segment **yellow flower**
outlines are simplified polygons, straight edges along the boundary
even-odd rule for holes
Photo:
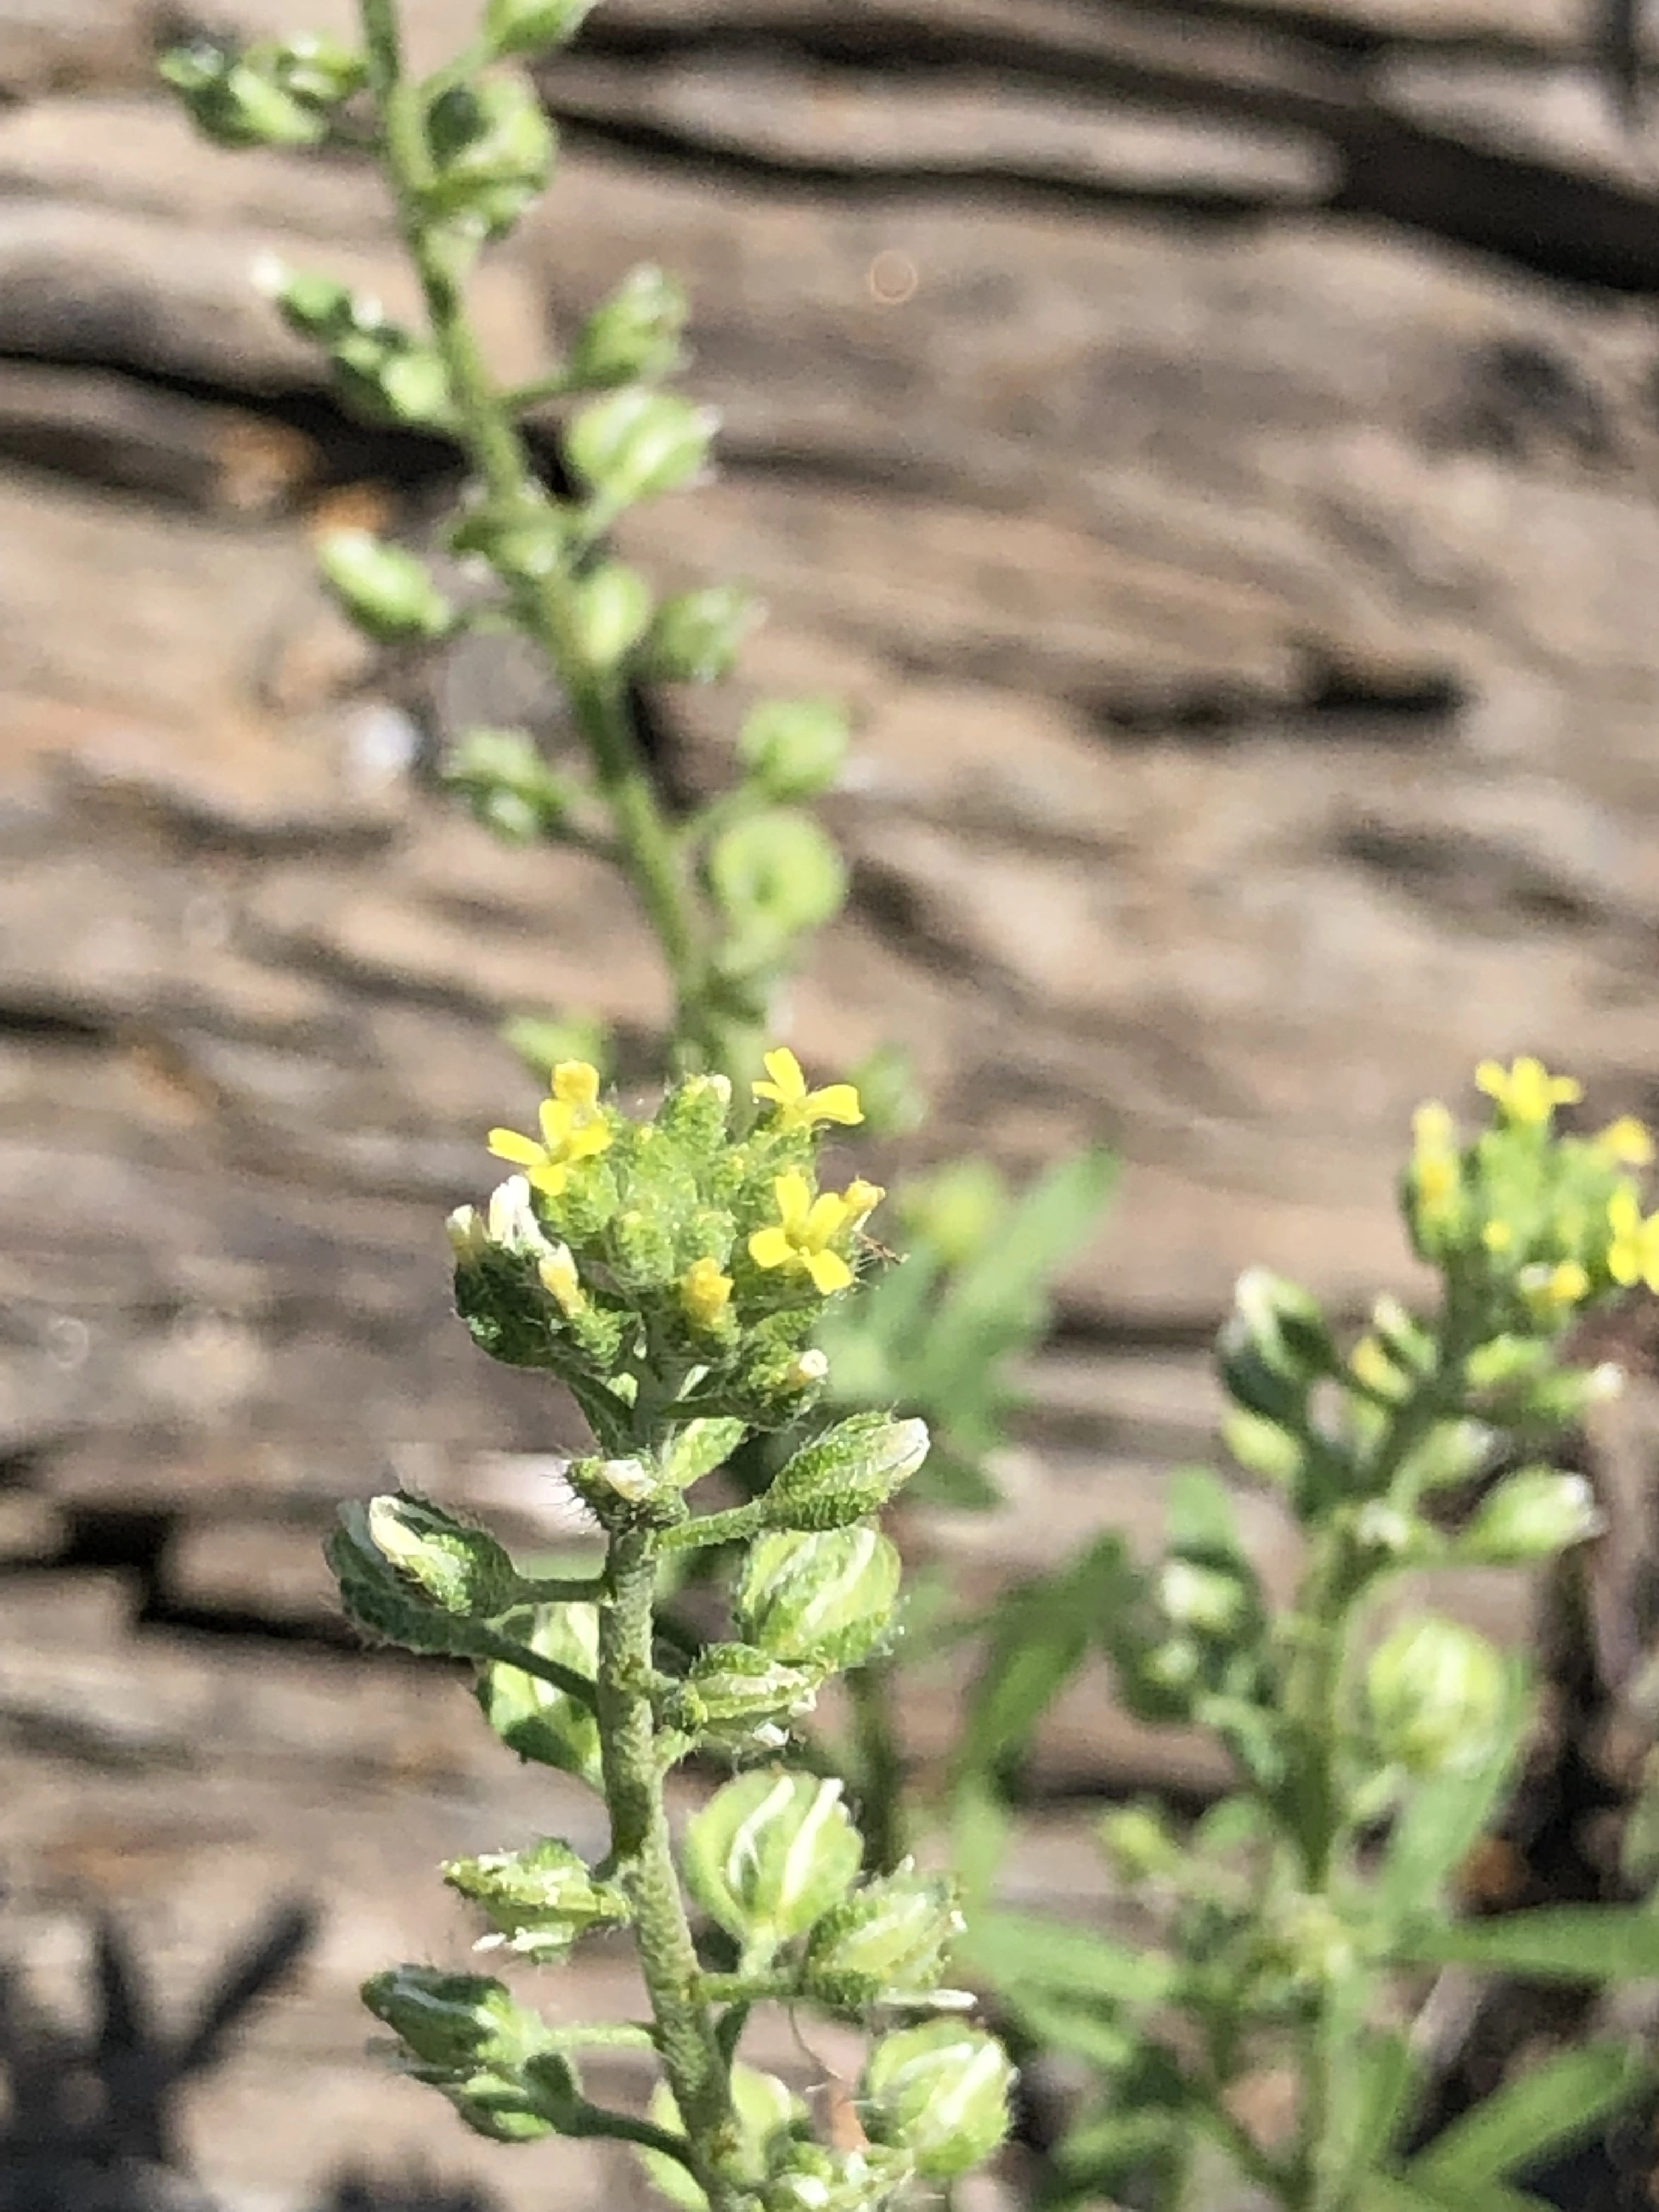
[[[1629,1115],[1618,1119],[1598,1133],[1594,1141],[1595,1150],[1607,1161],[1619,1166],[1636,1168],[1649,1166],[1656,1158],[1653,1135],[1640,1121]]]
[[[710,1256],[698,1259],[680,1279],[679,1288],[682,1303],[690,1319],[698,1327],[710,1329],[717,1325],[724,1315],[732,1292],[733,1280],[721,1272],[716,1261]]]
[[[868,1210],[862,1199],[874,1186],[854,1184],[848,1195],[826,1191],[814,1198],[805,1175],[793,1169],[776,1178],[774,1186],[780,1221],[752,1233],[748,1249],[756,1264],[765,1270],[789,1267],[806,1273],[820,1294],[827,1296],[848,1286],[854,1278],[848,1261],[830,1249],[835,1240],[855,1224]]]
[[[1624,1184],[1614,1194],[1608,1203],[1607,1218],[1613,1233],[1607,1261],[1609,1274],[1616,1283],[1628,1287],[1643,1281],[1650,1291],[1659,1291],[1659,1215],[1643,1219],[1638,1193],[1632,1185]]]
[[[1511,1224],[1501,1218],[1495,1218],[1486,1224],[1482,1231],[1482,1241],[1486,1249],[1494,1255],[1500,1255],[1512,1249],[1514,1242],[1514,1231]]]
[[[557,1243],[538,1261],[538,1273],[541,1283],[568,1318],[582,1310],[587,1301],[581,1289],[574,1258],[566,1245]]]
[[[1449,1210],[1461,1185],[1461,1159],[1455,1139],[1455,1124],[1448,1109],[1440,1102],[1429,1102],[1417,1109],[1413,1120],[1414,1146],[1412,1171],[1419,1210],[1424,1218],[1443,1218]]]
[[[1519,1285],[1528,1306],[1540,1316],[1570,1309],[1580,1304],[1589,1294],[1591,1282],[1585,1268],[1577,1261],[1564,1261],[1553,1267],[1542,1267],[1524,1270]]]
[[[489,1150],[522,1169],[530,1184],[548,1197],[557,1198],[566,1190],[570,1166],[607,1151],[613,1139],[598,1104],[599,1075],[588,1063],[567,1060],[553,1069],[550,1096],[539,1109],[540,1143],[514,1131],[496,1127],[489,1133]]]
[[[769,1080],[756,1080],[750,1087],[756,1101],[775,1104],[776,1126],[784,1130],[807,1127],[820,1121],[850,1126],[860,1123],[864,1117],[857,1089],[848,1083],[838,1083],[810,1091],[798,1060],[787,1048],[778,1048],[763,1056]]]
[[[1506,1071],[1498,1061],[1488,1060],[1480,1063],[1474,1076],[1477,1087],[1493,1098],[1504,1119],[1511,1124],[1543,1127],[1550,1121],[1555,1105],[1576,1103],[1583,1097],[1582,1085],[1574,1078],[1550,1075],[1541,1062],[1533,1056],[1517,1057]]]

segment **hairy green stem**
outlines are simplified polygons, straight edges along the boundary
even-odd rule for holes
[[[892,1873],[905,1856],[907,1841],[903,1805],[904,1767],[894,1711],[895,1680],[892,1667],[878,1661],[852,1670],[846,1678],[846,1689],[851,1710],[854,1753],[852,1778],[868,1867],[874,1872]]]
[[[702,930],[677,846],[648,774],[624,686],[616,675],[593,669],[581,647],[570,579],[556,567],[547,575],[511,583],[518,621],[557,673],[587,749],[627,870],[671,971],[677,999],[676,1032],[699,1057],[717,1066],[738,1055],[738,1046],[711,1008]],[[459,441],[494,502],[507,514],[534,511],[541,506],[537,476],[514,419],[513,396],[496,388],[467,312],[461,271],[467,245],[430,219],[423,197],[433,174],[423,111],[430,89],[404,76],[397,0],[358,0],[371,81],[383,126],[385,158],[403,238],[419,276],[433,342],[447,372]]]
[[[612,1859],[633,1910],[636,1941],[664,2070],[679,2109],[694,2172],[715,2212],[741,2212],[747,2194],[731,2176],[738,2136],[731,2101],[728,2063],[719,2043],[714,2010],[704,1992],[672,1847],[651,1700],[653,1631],[658,1552],[653,1531],[634,1529],[613,1536],[609,1554],[610,1596],[599,1613],[598,1705],[604,1778],[612,1828]]]

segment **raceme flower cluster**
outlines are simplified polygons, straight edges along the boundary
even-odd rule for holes
[[[1005,2134],[1012,2068],[997,2042],[959,2016],[972,2000],[943,1984],[960,1920],[953,1884],[909,1863],[872,1875],[839,1782],[778,1764],[827,1680],[890,1649],[896,1632],[901,1561],[873,1516],[922,1463],[928,1441],[923,1423],[860,1413],[811,1433],[747,1501],[697,1512],[690,1498],[754,1432],[787,1427],[811,1408],[826,1372],[809,1339],[830,1304],[851,1293],[871,1250],[862,1226],[883,1194],[866,1181],[822,1187],[820,1132],[863,1118],[851,1084],[810,1089],[793,1054],[772,1049],[741,1127],[723,1077],[688,1075],[644,1115],[610,1102],[587,1062],[556,1065],[533,1133],[495,1128],[489,1147],[512,1170],[481,1210],[465,1206],[449,1218],[459,1310],[486,1352],[563,1382],[588,1417],[598,1449],[570,1463],[567,1479],[606,1542],[603,1570],[572,1583],[525,1573],[491,1534],[401,1493],[345,1509],[330,1553],[348,1611],[369,1634],[472,1660],[486,1719],[519,1755],[578,1776],[608,1802],[613,1847],[597,1865],[556,1837],[450,1863],[444,1877],[489,1923],[482,1947],[555,1965],[587,1936],[631,1930],[653,2005],[649,2022],[553,2027],[495,1977],[406,1965],[373,1978],[364,1992],[407,2071],[441,2090],[471,2127],[502,2141],[608,2134],[637,2144],[659,2188],[677,2204],[732,2212],[872,2212],[978,2165]],[[782,2081],[743,2065],[737,2049],[750,2006],[764,1999],[855,2014],[878,2027],[859,2086],[860,2146],[817,2140],[806,2105]],[[724,1559],[729,1636],[684,1647],[655,1633],[659,1569],[690,1547]],[[620,2043],[656,2051],[663,2076],[647,2118],[597,2106],[580,2086],[580,2052]],[[672,1846],[660,1791],[668,1771],[695,1754],[738,1765]]]

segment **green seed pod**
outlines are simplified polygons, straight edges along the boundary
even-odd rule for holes
[[[690,311],[684,289],[661,269],[646,264],[629,271],[616,291],[586,322],[571,352],[567,374],[572,386],[593,389],[661,377],[673,369],[679,360],[681,336]]]
[[[1524,1565],[1552,1558],[1599,1534],[1604,1525],[1589,1483],[1581,1475],[1537,1466],[1519,1470],[1495,1486],[1456,1540],[1454,1555],[1459,1559],[1483,1565]]]
[[[845,865],[829,836],[811,817],[790,807],[770,807],[742,818],[715,841],[708,858],[709,884],[720,907],[757,953],[831,920],[844,902],[848,884]]]
[[[1435,1615],[1401,1624],[1373,1653],[1365,1671],[1365,1695],[1378,1751],[1382,1759],[1424,1777],[1462,1771],[1481,1765],[1493,1751],[1509,1698],[1503,1656],[1486,1638],[1458,1622]]]
[[[576,473],[616,511],[686,485],[704,469],[717,422],[714,414],[679,398],[632,386],[583,408],[572,421],[565,440],[566,456]]]
[[[632,1916],[626,1899],[614,1883],[597,1881],[584,1861],[563,1841],[546,1838],[521,1852],[493,1854],[448,1862],[442,1869],[446,1883],[481,1906],[498,1933],[481,1945],[502,1945],[540,1963],[562,1959],[578,1938],[595,1927],[626,1923]]]
[[[712,586],[673,596],[660,604],[640,652],[640,673],[656,682],[708,684],[732,673],[743,641],[761,619],[761,610],[752,594],[737,585]]]
[[[581,796],[574,780],[551,769],[528,733],[514,729],[477,728],[467,731],[449,753],[443,765],[444,781],[464,796],[476,819],[512,843],[526,843],[538,836],[557,836]],[[540,1070],[544,1075],[551,1060],[544,1060]]]
[[[338,1584],[343,1607],[349,1618],[366,1635],[413,1651],[472,1656],[482,1628],[473,1615],[449,1612],[387,1556],[370,1530],[369,1508],[360,1501],[349,1501],[339,1509],[338,1523],[325,1541],[325,1554]]]
[[[330,532],[319,542],[318,562],[325,580],[346,614],[370,636],[383,643],[436,639],[450,629],[455,616],[449,602],[437,588],[422,561],[405,549],[386,543],[365,530],[351,529]]]
[[[739,756],[752,782],[770,799],[783,801],[812,799],[832,790],[845,763],[851,738],[844,710],[829,700],[768,701],[752,709],[742,725],[738,741]]]
[[[750,1545],[733,1605],[739,1628],[749,1641],[790,1664],[836,1671],[863,1663],[884,1643],[891,1624],[900,1589],[902,1565],[896,1548],[884,1534],[865,1522],[820,1533],[781,1530],[761,1535]]]
[[[882,2037],[870,2055],[862,2076],[866,2130],[874,2141],[908,2151],[921,2177],[934,2180],[951,2180],[980,2164],[1005,2140],[1010,2122],[1008,2099],[1015,2074],[1006,2053],[995,2039],[955,2021],[936,2021]]]
[[[488,1532],[468,1526],[421,1499],[401,1492],[377,1496],[367,1505],[367,1539],[406,1583],[447,1613],[483,1621],[496,1619],[514,1602],[520,1578],[506,1549]]]
[[[252,49],[248,58],[259,63],[279,87],[305,102],[325,107],[340,103],[366,88],[368,72],[362,53],[327,34],[304,32],[274,46]]]
[[[917,1419],[900,1420],[874,1412],[850,1416],[793,1455],[781,1470],[765,1495],[768,1518],[773,1528],[815,1531],[839,1528],[864,1519],[886,1504],[921,1466],[930,1445],[927,1424]]]
[[[555,135],[532,87],[518,72],[504,71],[452,84],[441,91],[427,112],[427,135],[435,173],[427,198],[441,216],[489,239],[502,236],[549,180],[556,153]]]
[[[578,1776],[598,1791],[604,1786],[598,1723],[592,1708],[551,1684],[505,1662],[494,1662],[482,1669],[475,1694],[491,1727],[520,1757]],[[518,1638],[535,1651],[591,1680],[598,1666],[598,1612],[594,1605],[577,1602],[539,1607],[529,1635]]]
[[[708,1645],[695,1660],[682,1689],[690,1729],[706,1741],[736,1749],[756,1745],[775,1749],[787,1733],[780,1723],[811,1707],[821,1677],[817,1672],[784,1664],[764,1651],[745,1644],[728,1643]]]
[[[948,1881],[920,1875],[908,1860],[890,1875],[870,1881],[831,1910],[818,1923],[808,1942],[803,1986],[820,2002],[856,2008],[880,2001],[902,2002],[935,1990],[943,1977],[946,1952],[963,1928],[954,1885]]]
[[[229,148],[313,145],[326,135],[328,119],[315,106],[298,98],[249,61],[203,41],[167,52],[159,65],[159,73],[178,93],[197,127],[206,137]]]
[[[841,1802],[842,1785],[839,1781],[765,1769],[747,1773],[723,1787],[687,1827],[683,1857],[686,1883],[703,1910],[740,1943],[746,1956],[771,1956],[780,1946],[805,1934],[853,1888],[861,1862],[861,1843]]]
[[[489,0],[485,16],[485,34],[495,54],[501,57],[538,52],[570,41],[596,0]]]
[[[574,595],[576,627],[583,653],[591,667],[608,672],[619,666],[645,635],[652,612],[651,590],[638,572],[618,562],[606,562],[580,581]]]
[[[434,1967],[404,1965],[374,1974],[362,1988],[362,2002],[372,2014],[390,2027],[424,2066],[462,2074],[481,2066],[514,2068],[544,2044],[547,2033],[541,2019],[519,2005],[503,1984],[494,1978],[447,1972]]]

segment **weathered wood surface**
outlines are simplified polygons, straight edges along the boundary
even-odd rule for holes
[[[558,192],[483,277],[479,304],[495,358],[519,374],[635,260],[661,258],[692,288],[695,388],[724,414],[721,480],[631,525],[635,551],[666,576],[748,575],[771,605],[746,679],[846,696],[860,718],[860,772],[835,806],[858,892],[794,999],[796,1042],[828,1063],[904,1036],[939,1105],[929,1148],[983,1147],[1021,1171],[1087,1138],[1117,1144],[1128,1168],[1114,1221],[1066,1279],[1065,1348],[1042,1358],[1002,1515],[910,1531],[977,1589],[1114,1520],[1151,1541],[1168,1468],[1204,1452],[1215,1404],[1201,1350],[1239,1267],[1260,1259],[1308,1278],[1342,1310],[1412,1279],[1390,1213],[1395,1158],[1412,1103],[1458,1088],[1474,1054],[1545,1047],[1583,1072],[1605,1111],[1658,1109],[1659,179],[1651,124],[1623,133],[1590,64],[1591,0],[611,0],[544,83],[568,149]],[[158,10],[111,0],[13,0],[0,14],[0,1804],[4,1954],[68,2005],[92,1907],[113,1905],[179,2003],[271,1893],[313,1892],[330,1915],[306,1983],[189,2108],[201,2174],[229,2203],[291,2212],[348,2152],[488,2176],[505,2204],[545,2204],[553,2154],[483,2152],[364,2059],[354,1982],[388,1955],[461,1955],[466,1931],[430,1878],[437,1858],[592,1813],[491,1754],[453,1681],[330,1650],[317,1540],[335,1500],[398,1476],[498,1514],[531,1541],[563,1526],[545,1462],[572,1439],[535,1389],[479,1362],[447,1316],[440,1216],[486,1179],[479,1133],[531,1090],[495,1034],[520,1007],[592,1006],[637,1030],[660,1017],[662,984],[626,899],[584,861],[502,854],[431,793],[423,767],[447,727],[538,702],[526,672],[471,647],[447,669],[380,675],[313,582],[307,528],[346,514],[423,532],[449,458],[346,425],[248,280],[258,256],[333,268],[407,305],[382,196],[357,168],[199,148],[148,82]],[[1131,1730],[1090,1683],[1056,1715],[1036,1775],[1064,1790],[1206,1775],[1190,1749]],[[1105,1903],[1085,1841],[1061,1820],[1019,1862],[1021,1893]],[[667,702],[673,773],[690,787],[721,772],[730,702]],[[414,0],[416,46],[435,53],[472,15],[459,0]],[[560,2202],[624,2203],[632,2181],[595,2152]],[[943,1749],[955,1690],[943,1679],[915,1712],[916,1754]],[[290,25],[287,0],[226,0],[215,19],[255,32]],[[598,2011],[616,1995],[603,1965],[554,2000]],[[1251,1531],[1282,1576],[1284,1531],[1253,1504]],[[1479,1601],[1516,1634],[1527,1606],[1512,1588]]]

